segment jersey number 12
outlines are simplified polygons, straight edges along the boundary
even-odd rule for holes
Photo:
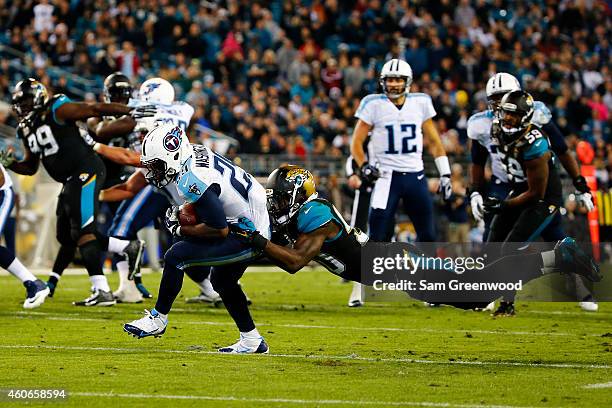
[[[388,154],[403,154],[414,153],[418,150],[416,144],[411,144],[410,141],[416,139],[416,125],[412,124],[400,124],[400,133],[402,134],[401,143],[401,152],[396,149],[395,142],[394,125],[388,125],[384,127],[387,129],[388,135],[388,147],[385,153]],[[402,135],[407,134],[404,136]]]

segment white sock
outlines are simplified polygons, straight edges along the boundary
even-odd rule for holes
[[[130,241],[113,237],[109,237],[108,251],[114,253],[123,253],[125,249],[128,245]]]
[[[124,260],[125,261],[120,261],[116,264],[119,276],[120,281],[119,282],[119,289],[128,283],[129,266],[128,262]]]
[[[37,280],[36,276],[31,273],[16,257],[8,267],[7,270],[12,274],[23,282],[29,281],[33,281]]]
[[[163,321],[167,321],[167,316],[168,316],[167,314],[163,314],[159,312],[155,309],[153,309],[156,313],[158,317],[160,317]]]
[[[543,262],[543,267],[546,268],[551,268],[555,266],[555,252],[556,251],[552,250],[550,251],[542,252],[541,255]]]
[[[55,272],[50,272],[49,275],[51,277],[55,277],[57,280],[58,281],[60,280],[62,275],[59,274]]]
[[[105,275],[94,275],[89,277],[92,284],[95,289],[104,291],[109,292],[110,292],[110,288],[108,284],[108,282]]]
[[[259,339],[261,336],[256,328],[248,332],[241,332],[241,335],[245,338],[250,340],[255,339]]]

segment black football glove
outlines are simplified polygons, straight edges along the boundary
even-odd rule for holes
[[[260,232],[256,230],[252,221],[245,217],[241,217],[235,222],[231,222],[227,225],[231,234],[249,246],[259,250],[263,250],[267,244],[268,240],[260,234]]]
[[[507,206],[505,201],[495,197],[486,197],[483,203],[483,207],[485,214],[498,214],[503,211],[503,209]]]
[[[141,106],[135,107],[130,110],[129,115],[135,120],[141,119],[142,118],[153,117],[157,113],[157,109],[155,105],[145,105]]]
[[[170,233],[174,236],[181,236],[180,231],[179,211],[180,211],[178,206],[172,206],[166,210],[165,224]]]
[[[372,184],[381,176],[380,172],[378,168],[366,162],[360,167],[359,175],[363,182]]]

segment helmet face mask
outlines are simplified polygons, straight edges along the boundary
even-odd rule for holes
[[[23,118],[32,112],[43,108],[48,101],[48,93],[45,86],[37,80],[30,78],[18,82],[13,91],[11,101],[11,108],[20,119]]]
[[[130,83],[129,78],[120,72],[116,72],[107,77],[104,82],[104,96],[105,102],[109,102],[122,103],[126,104],[132,96],[133,89]]]
[[[516,141],[524,132],[529,126],[534,113],[534,102],[532,96],[528,93],[524,91],[512,91],[504,95],[500,101],[499,108],[496,114],[504,138],[503,142],[507,144]]]
[[[398,99],[408,93],[413,78],[412,69],[408,63],[400,59],[391,59],[384,64],[380,74],[379,82],[385,95],[392,100]],[[403,83],[399,80],[403,79]]]
[[[185,133],[180,127],[169,124],[165,124],[156,127],[145,136],[142,143],[141,163],[146,169],[145,177],[149,183],[159,188],[161,188],[176,180],[180,173],[183,165],[192,155],[193,150]]]
[[[266,191],[268,210],[275,225],[283,225],[289,222],[306,202],[317,197],[315,189],[314,177],[309,171],[298,166],[290,165],[286,165],[274,170],[268,178]]]
[[[160,159],[153,159],[148,161],[143,161],[142,164],[146,169],[145,177],[147,181],[154,186],[158,188],[162,188],[175,180],[177,173],[174,168],[168,168],[166,162]]]

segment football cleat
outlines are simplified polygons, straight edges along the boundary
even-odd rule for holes
[[[165,333],[168,321],[160,316],[155,309],[149,311],[145,309],[144,316],[143,318],[124,324],[124,331],[133,336],[140,339],[141,338],[152,336],[156,337],[160,337]]]
[[[132,240],[125,249],[124,252],[128,259],[129,268],[128,277],[129,280],[133,280],[134,275],[140,271],[140,266],[142,259],[143,251],[144,253],[145,242],[141,240]]]
[[[211,283],[209,279],[206,279],[197,285],[200,287],[200,294],[197,296],[191,298],[187,298],[186,301],[188,303],[211,303],[216,306],[222,302],[220,295],[214,290]]]
[[[509,317],[515,316],[516,314],[515,308],[513,302],[507,302],[501,301],[499,306],[492,314],[492,316]]]
[[[133,281],[127,281],[116,291],[113,294],[118,303],[141,303],[143,300],[143,296],[137,288]]]
[[[554,253],[555,251],[555,267],[565,274],[571,273],[575,273],[585,277],[589,280],[595,282],[601,281],[602,277],[599,266],[595,262],[591,256],[590,256],[581,249],[573,238],[567,237],[555,244]]]
[[[348,306],[351,307],[360,307],[364,305],[363,297],[363,293],[361,284],[357,282],[354,282],[352,291],[348,302]]]
[[[81,301],[77,301],[73,302],[73,305],[78,306],[112,306],[116,304],[116,301],[112,293],[113,292],[100,290],[95,288],[91,296]]]
[[[140,293],[141,293],[143,298],[150,298],[154,297],[152,295],[146,288],[142,283],[138,283],[137,285],[136,283],[136,287]]]
[[[580,304],[579,305],[583,311],[592,312],[597,312],[598,310],[598,306],[597,302],[591,301],[583,301],[578,303]]]
[[[246,338],[241,332],[239,341],[232,345],[218,349],[219,353],[245,354],[269,354],[269,348],[263,337],[253,338]]]
[[[23,304],[23,308],[27,309],[31,309],[36,308],[43,304],[46,298],[50,294],[50,290],[42,280],[38,279],[34,281],[31,280],[22,282],[26,289],[26,298]]]

